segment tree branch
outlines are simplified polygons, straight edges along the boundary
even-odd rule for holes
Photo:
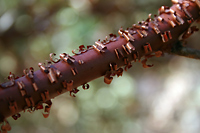
[[[189,58],[198,59],[200,59],[200,50],[195,49],[183,46],[183,43],[180,41],[177,42],[177,43],[173,45],[172,50],[169,52],[168,53],[170,54],[182,56]]]
[[[154,56],[158,57],[161,53],[161,51],[165,51],[170,50],[181,34],[187,31],[193,21],[200,17],[199,8],[196,2],[186,0],[181,3],[175,2],[171,8],[163,6],[159,9],[159,16],[154,18],[149,17],[146,21],[139,22],[138,26],[135,24],[124,31],[121,27],[118,32],[119,37],[116,37],[116,35],[110,34],[110,39],[95,42],[95,45],[86,47],[80,46],[77,52],[73,50],[74,56],[63,53],[58,60],[53,60],[53,54],[50,55],[51,62],[47,62],[45,65],[41,63],[38,64],[40,70],[34,72],[34,68],[26,69],[24,71],[25,76],[17,78],[11,72],[8,77],[9,81],[0,85],[0,122],[3,122],[7,124],[6,118],[11,116],[15,119],[20,118],[19,112],[26,110],[30,112],[43,108],[43,104],[46,104],[43,114],[45,118],[48,117],[51,105],[51,99],[69,90],[71,96],[75,96],[74,94],[78,92],[77,86],[82,86],[83,90],[89,88],[88,82],[104,75],[104,83],[110,84],[114,75],[121,76],[123,71],[121,67],[125,66],[125,70],[131,67],[131,62],[143,60],[141,62],[145,68],[151,66],[146,64],[147,58]],[[7,128],[2,130],[7,130],[11,128]]]

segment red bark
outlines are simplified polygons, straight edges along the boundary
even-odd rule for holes
[[[90,81],[105,75],[104,83],[105,82],[109,84],[112,80],[112,75],[122,76],[122,66],[125,66],[125,70],[132,66],[130,63],[142,59],[143,67],[150,67],[150,65],[146,65],[146,59],[153,55],[158,56],[164,52],[170,50],[173,44],[177,42],[180,35],[188,29],[193,21],[197,19],[200,15],[199,6],[194,2],[188,0],[181,3],[174,3],[172,7],[168,8],[163,6],[159,9],[160,13],[159,17],[151,18],[150,16],[146,21],[136,25],[134,25],[126,30],[119,29],[119,37],[111,36],[110,40],[105,40],[101,42],[95,42],[95,46],[86,48],[85,50],[83,46],[79,47],[79,54],[72,56],[72,57],[66,54],[61,54],[60,59],[53,64],[46,65],[46,67],[39,64],[41,70],[33,72],[33,67],[29,70],[25,71],[25,76],[15,79],[11,73],[9,77],[10,81],[0,85],[0,122],[3,122],[7,117],[12,116],[16,120],[19,116],[18,112],[28,109],[30,112],[38,109],[42,109],[42,103],[47,103],[44,113],[44,117],[47,117],[51,106],[50,100],[58,95],[67,91],[71,93],[77,93],[78,91],[77,87],[83,85],[83,89],[88,89],[89,85],[87,83]]]

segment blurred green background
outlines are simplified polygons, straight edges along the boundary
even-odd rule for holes
[[[198,133],[200,129],[200,76],[199,72],[200,64],[199,60],[190,59],[166,54],[164,57],[150,59],[148,62],[156,65],[151,68],[144,69],[140,63],[133,63],[133,67],[126,72],[119,78],[114,78],[113,82],[109,85],[104,84],[102,78],[90,82],[90,89],[85,91],[81,89],[76,98],[69,97],[69,92],[53,99],[53,104],[49,118],[43,118],[41,111],[37,111],[31,114],[22,112],[22,117],[16,121],[11,118],[8,119],[12,127],[11,133],[170,133]],[[80,45],[90,45],[99,39],[103,39],[111,33],[116,33],[121,26],[125,28],[131,25],[147,18],[149,13],[156,14],[159,7],[163,5],[171,6],[171,0],[162,1],[156,0],[56,0],[0,0],[0,83],[4,82],[10,71],[16,75],[21,76],[24,68],[34,67],[38,71],[37,64],[49,59],[49,53],[53,52],[59,54],[64,52],[69,53]],[[196,33],[187,40],[189,46],[200,49],[199,42],[199,36],[200,32]]]

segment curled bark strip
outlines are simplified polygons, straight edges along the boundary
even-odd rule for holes
[[[195,31],[199,31],[199,29],[195,26],[193,26],[189,28],[188,29],[182,36],[183,41],[185,39],[186,39],[192,35]]]
[[[4,120],[3,124],[2,124],[0,132],[1,132],[2,129],[2,133],[8,133],[6,132],[11,130],[11,127],[8,121],[6,120]]]
[[[117,41],[117,36],[116,35],[111,33],[110,35],[109,33],[110,39],[109,38],[110,42],[114,42]]]
[[[28,71],[28,69],[24,69],[23,72],[25,75],[27,77],[31,79],[33,79],[34,75],[34,71],[33,67],[30,67]]]
[[[128,62],[124,69],[126,71],[132,67],[132,66],[131,62]]]
[[[76,68],[71,68],[72,73],[74,76],[78,74],[78,72]]]
[[[72,91],[73,89],[73,80],[70,80],[68,83],[66,80],[62,82],[63,87],[66,89],[68,90],[66,91]]]
[[[15,85],[15,79],[18,79],[14,77],[16,76],[10,72],[8,77],[6,78],[10,81],[0,84],[0,87],[5,88],[10,87]]]
[[[196,20],[200,17],[199,0],[191,1],[193,0],[185,0],[181,2],[174,1],[173,7],[166,7],[164,6],[159,9],[160,15],[153,18],[150,14],[146,21],[142,21],[137,24],[134,24],[126,30],[124,31],[120,27],[119,33],[119,37],[113,34],[110,34],[110,40],[98,41],[98,44],[91,46],[87,46],[87,53],[71,56],[65,53],[60,54],[61,61],[52,64],[48,62],[47,65],[39,64],[40,70],[33,72],[33,68],[23,70],[25,75],[25,76],[15,79],[14,84],[6,83],[9,85],[4,88],[5,83],[1,84],[0,88],[0,122],[4,122],[5,118],[12,116],[26,109],[33,111],[42,108],[38,103],[45,103],[51,99],[59,95],[58,90],[62,89],[69,92],[73,98],[78,91],[77,87],[89,82],[104,75],[104,83],[110,84],[114,75],[121,76],[123,72],[122,66],[127,66],[125,70],[131,66],[129,62],[140,61],[141,58],[149,56],[155,52],[155,56],[160,56],[162,51],[167,52],[171,51],[173,44],[177,42],[180,35],[186,31],[190,27],[192,20]],[[49,116],[49,107],[45,108],[44,117]],[[149,67],[153,65],[146,65],[147,58],[142,61],[144,67]],[[114,66],[112,66],[112,72],[109,65],[112,62],[116,63],[118,69]],[[15,104],[9,102],[9,97],[17,103],[17,110]],[[58,79],[59,76],[62,72],[62,77]],[[82,51],[84,47],[78,47]],[[33,87],[37,84],[37,88]],[[82,60],[87,63],[82,63]],[[50,106],[51,103],[47,104]],[[150,44],[145,44],[147,42]]]
[[[11,117],[15,120],[16,120],[22,116],[18,113],[14,115]]]
[[[77,97],[74,95],[80,91],[76,88],[75,88],[71,91],[70,92],[70,96],[73,97]],[[75,94],[72,94],[73,93]]]
[[[47,62],[47,65],[45,66],[42,65],[42,63],[38,63],[38,65],[42,71],[46,73],[48,78],[51,83],[56,83],[57,82],[57,78],[61,77],[61,72],[55,68],[50,66],[52,65],[51,62]],[[35,90],[37,91],[38,89],[36,85],[36,88],[33,84]]]
[[[88,49],[87,48],[86,50],[84,45],[80,45],[79,48],[79,49],[72,50],[72,53],[76,55],[79,55],[84,53],[87,52]],[[75,51],[79,50],[78,51],[78,52]]]
[[[80,65],[84,64],[84,61],[83,60],[79,60],[78,62]]]
[[[48,72],[49,70],[49,73],[47,75],[51,83],[56,83],[57,81],[56,73],[55,72],[53,68],[49,68]]]
[[[121,76],[122,76],[123,72],[123,70],[124,69],[120,68],[116,71],[116,73],[118,77]]]
[[[64,61],[70,64],[73,64],[75,62],[75,58],[72,57],[65,53],[61,53],[63,54],[60,54],[60,58]]]
[[[50,111],[52,104],[51,100],[47,100],[45,103],[46,105],[43,113],[42,114],[44,118],[47,118],[49,116],[50,112]],[[43,105],[42,108],[43,110]]]
[[[123,52],[118,49],[116,49],[114,50],[117,57],[119,59],[123,57],[124,57],[123,53],[121,53]]]
[[[89,88],[89,84],[85,83],[87,84],[83,84],[82,87],[84,90],[90,89]]]
[[[146,64],[147,60],[146,57],[145,59],[140,62],[142,63],[144,68],[146,68],[153,67],[153,63],[152,65],[148,65]]]
[[[108,76],[104,76],[104,81],[106,84],[110,84],[112,82],[113,78],[113,77]]]
[[[43,105],[41,104],[37,104],[36,109],[36,110],[43,109]]]
[[[54,53],[50,53],[49,57],[50,55],[50,59],[53,63],[57,63],[61,60],[60,59],[56,58],[54,60],[54,56],[56,56],[56,54]]]
[[[157,51],[156,53],[155,51],[155,56],[158,57],[162,56],[163,54],[163,52],[161,51]]]
[[[102,50],[106,50],[108,48],[99,41],[97,41],[94,43],[102,49]]]
[[[42,113],[44,118],[48,118],[49,114],[47,113],[48,114]]]
[[[152,48],[150,44],[150,43],[147,42],[143,47],[146,54],[149,54],[147,53],[152,52]]]
[[[117,64],[115,63],[110,63],[110,67],[111,71],[113,71],[117,70]]]

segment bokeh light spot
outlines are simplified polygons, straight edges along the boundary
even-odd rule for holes
[[[134,81],[135,83],[134,79],[129,76],[125,73],[124,72],[124,77],[126,78],[120,78],[122,77],[116,78],[114,79],[111,84],[111,88],[113,88],[113,93],[117,95],[118,97],[122,97],[133,96],[134,94]]]
[[[75,24],[78,20],[78,13],[76,12],[75,11],[73,8],[63,8],[65,9],[61,9],[58,13],[56,17],[57,18],[57,22],[61,25],[63,26],[67,26]]]
[[[117,101],[117,97],[114,95],[113,94],[108,88],[102,88],[97,91],[95,99],[97,104],[100,108],[102,108],[106,109],[111,108],[115,106]]]
[[[9,73],[10,72],[14,72],[16,67],[17,63],[16,59],[11,55],[6,55],[8,56],[2,56],[4,57],[0,58],[0,63],[1,61],[0,66],[0,71],[4,72],[2,74],[2,75],[6,74],[7,76]]]
[[[13,16],[12,11],[8,11],[4,13],[0,18],[0,32],[3,32],[9,29],[13,23],[14,21],[14,20]]]
[[[17,31],[22,32],[29,31],[31,27],[32,23],[32,18],[28,15],[22,15],[18,17],[15,24],[15,27]]]
[[[65,126],[70,127],[68,126],[73,126],[77,121],[79,117],[79,114],[73,103],[69,101],[66,101],[65,104],[61,104],[63,105],[58,108],[58,112],[57,116],[60,123]]]

